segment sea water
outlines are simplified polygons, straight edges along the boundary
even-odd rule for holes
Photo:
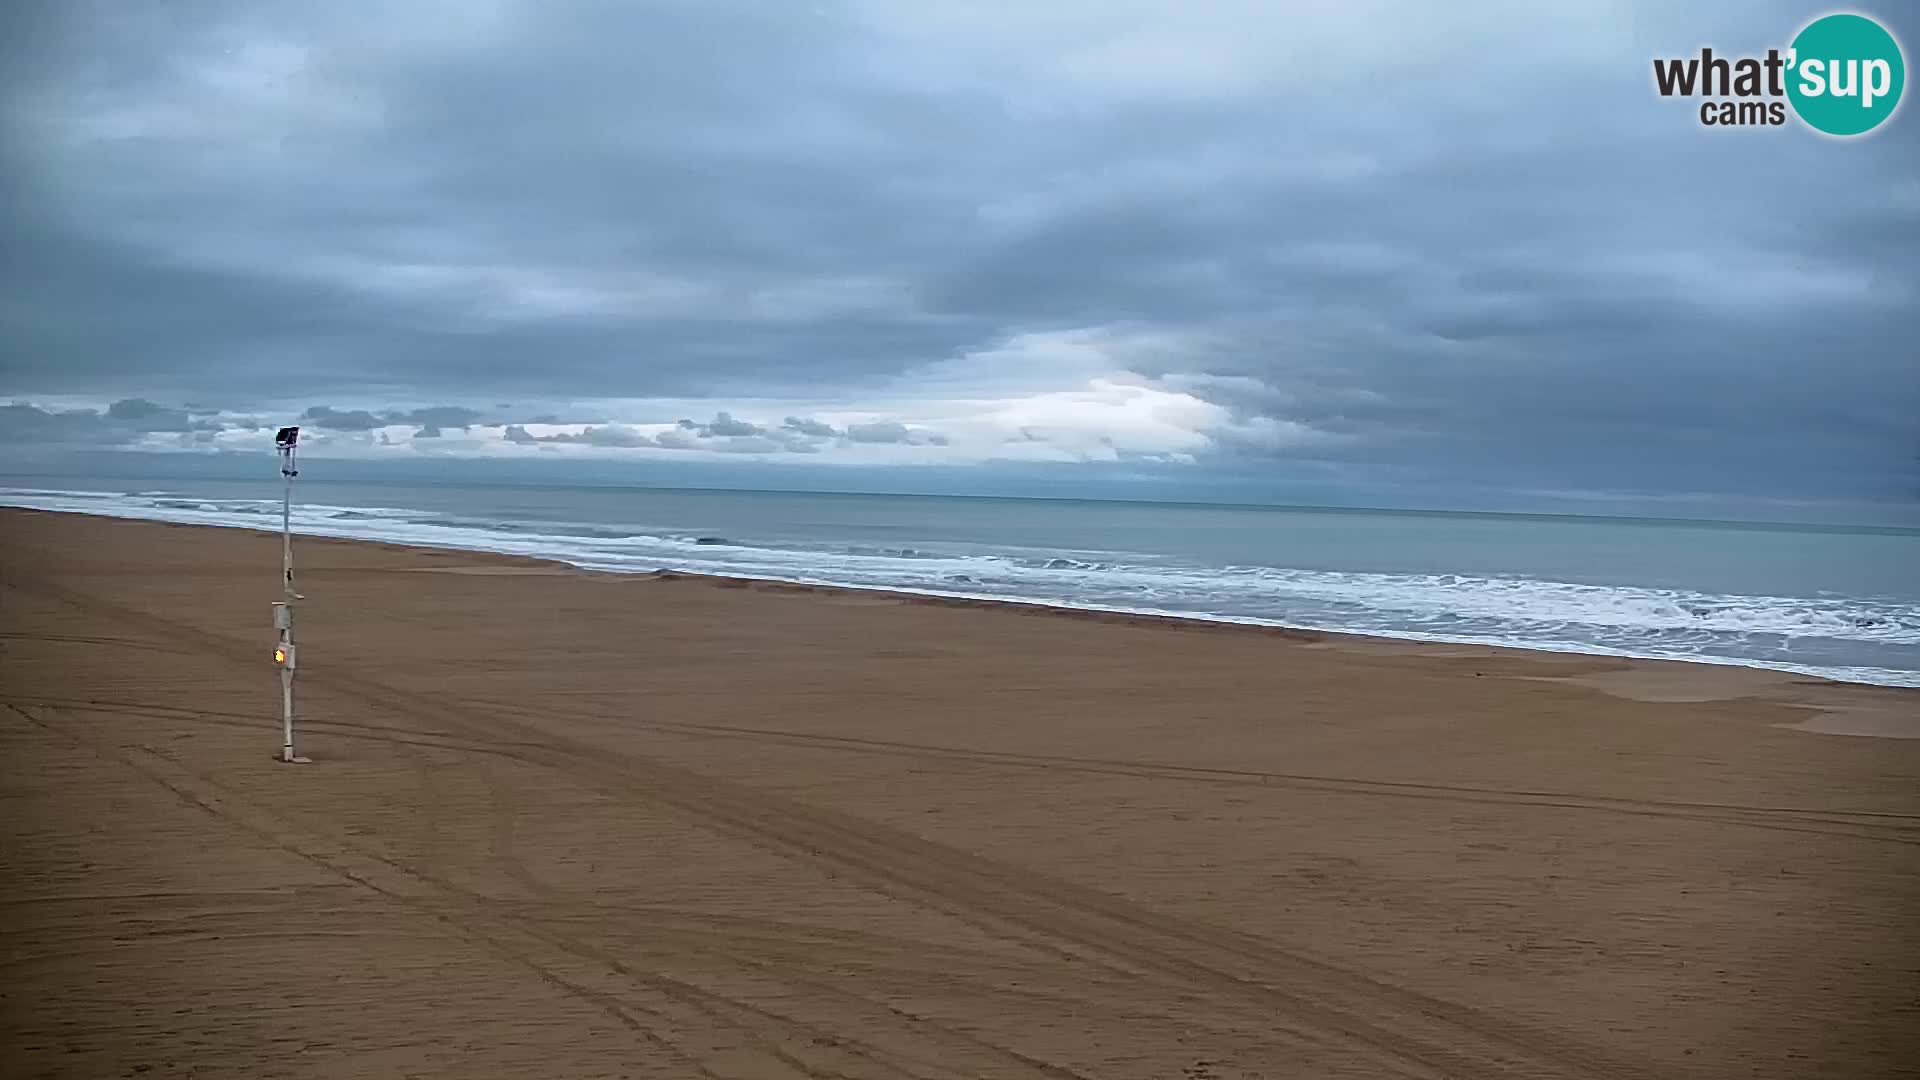
[[[1742,664],[1870,683],[1920,686],[1920,530],[1894,527],[1782,525],[1625,518],[1046,499],[658,489],[601,485],[333,482],[301,478],[292,519],[298,533],[539,556],[612,573],[670,570],[1188,616],[1436,641]],[[279,526],[278,477],[249,481],[169,478],[164,487],[16,483],[0,490],[0,505],[271,530]]]

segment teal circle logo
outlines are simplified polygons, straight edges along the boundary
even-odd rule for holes
[[[1811,127],[1826,134],[1845,137],[1866,133],[1884,122],[1897,108],[1904,86],[1904,59],[1899,46],[1891,34],[1874,20],[1855,14],[1832,14],[1816,20],[1800,31],[1791,44],[1787,93],[1795,112]]]

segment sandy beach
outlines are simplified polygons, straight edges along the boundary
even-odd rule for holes
[[[1920,1074],[1920,691],[1836,684],[1778,672],[1414,643],[676,576],[590,574],[529,560],[338,541],[300,540],[302,766],[278,765],[278,681],[268,660],[279,538],[263,534],[13,511],[0,513],[0,737],[4,737],[0,1035],[7,1076],[182,1077],[1248,1078],[1862,1078]]]

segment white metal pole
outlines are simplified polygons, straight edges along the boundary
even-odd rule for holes
[[[283,430],[279,447],[284,486],[282,523],[283,555],[283,601],[276,605],[276,625],[279,632],[279,659],[282,691],[282,748],[280,758],[284,763],[306,763],[308,759],[298,756],[295,751],[293,682],[297,667],[293,623],[294,602],[300,598],[294,587],[290,524],[292,479],[296,476],[296,450],[297,428]]]
[[[290,601],[293,597],[293,579],[290,528],[291,485],[293,476],[293,461],[292,450],[288,449],[282,453],[283,463],[282,468],[284,484],[283,507],[283,586],[286,596]]]
[[[282,761],[288,763],[295,762],[293,726],[293,697],[292,693],[293,671],[283,668],[281,672],[283,707],[283,738]]]
[[[283,589],[286,602],[287,624],[281,631],[281,641],[290,647],[293,639],[292,620],[293,580],[290,523],[291,491],[293,475],[293,447],[287,447],[282,452],[283,498]],[[283,736],[282,761],[291,764],[295,759],[293,726],[293,671],[291,666],[284,666],[281,671],[283,710]]]

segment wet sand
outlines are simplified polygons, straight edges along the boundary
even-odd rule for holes
[[[1920,738],[1920,693],[1729,668],[1410,643],[686,577],[596,575],[524,560],[346,542],[300,541],[302,766],[278,765],[278,685],[268,659],[279,540],[258,533],[0,511],[1,1075],[78,1077],[685,1077],[766,1078],[1875,1077],[1920,1074]]]

